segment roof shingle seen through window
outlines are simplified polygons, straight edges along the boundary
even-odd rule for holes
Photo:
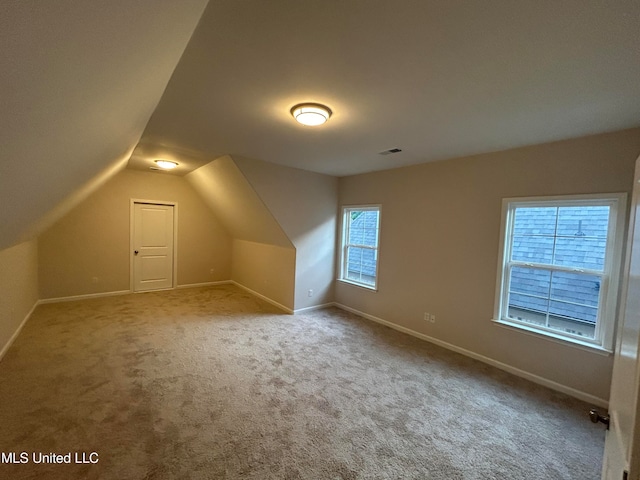
[[[364,210],[362,211],[351,211],[351,217],[349,227],[349,236],[348,243],[354,245],[364,245],[374,247],[377,245],[378,230],[378,211],[370,210]],[[347,262],[347,268],[349,273],[357,274],[367,277],[375,277],[376,273],[376,258],[375,251],[368,249],[358,249],[351,247]]]
[[[604,266],[606,242],[609,218],[609,207],[599,206],[586,206],[582,207],[534,207],[517,208],[515,214],[512,260],[534,263],[550,264],[595,270],[602,270]],[[511,272],[510,297],[510,305],[520,308],[540,312],[549,308],[550,314],[579,319],[590,322],[596,322],[596,312],[594,307],[598,306],[600,284],[599,276],[554,272],[552,281],[550,271],[514,267]],[[547,300],[541,301],[537,297],[551,298],[551,303]]]

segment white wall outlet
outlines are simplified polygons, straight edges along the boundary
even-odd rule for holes
[[[436,322],[436,318],[435,314],[431,314],[429,320],[431,323],[435,323]]]
[[[210,274],[213,275],[214,273],[214,268],[211,268],[210,270]]]
[[[313,289],[309,289],[308,292],[308,297],[312,297],[314,293]]]
[[[99,281],[98,277],[92,277],[92,283],[96,284],[96,283],[100,282]]]
[[[430,314],[428,312],[424,312],[424,321],[427,321],[428,322],[430,318]]]

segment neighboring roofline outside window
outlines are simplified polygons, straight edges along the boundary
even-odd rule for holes
[[[340,260],[337,280],[349,284],[370,290],[377,291],[378,285],[379,261],[379,236],[381,217],[381,205],[350,205],[342,207],[342,218],[340,240]],[[375,211],[375,216],[369,213]]]
[[[575,195],[544,197],[512,198],[503,199],[501,229],[498,260],[493,321],[500,325],[581,347],[608,353],[613,351],[614,336],[623,245],[626,220],[626,193],[610,193],[606,194]],[[520,254],[515,256],[516,237],[527,236],[514,233],[515,212],[520,209],[519,216],[528,210],[547,207],[558,209],[556,214],[559,219],[561,207],[608,207],[608,223],[606,227],[606,245],[597,247],[605,253],[600,266],[584,266],[577,261],[573,266],[570,261],[555,262],[559,239],[571,237],[558,234],[559,225],[556,219],[553,235],[533,234],[529,237],[553,237],[553,259],[550,263],[533,254],[531,262]],[[594,305],[580,299],[565,303],[577,310],[596,310],[595,320],[574,318],[551,312],[551,303],[563,303],[552,296],[554,278],[570,277],[593,286],[591,295],[598,298]],[[547,298],[525,291],[516,292],[511,283],[516,277],[516,273],[530,285],[547,275],[549,292]],[[525,304],[518,305],[511,297],[530,297],[532,304],[536,301],[548,303],[547,311],[530,313],[535,309],[527,309]],[[576,330],[559,327],[562,323],[583,325]],[[531,321],[526,315],[546,318],[546,323]],[[579,330],[591,324],[591,331],[585,335]],[[579,230],[583,224],[580,220],[576,239],[585,235]],[[511,311],[524,311],[523,318]],[[578,290],[574,285],[565,286],[570,293],[572,288]],[[556,325],[551,326],[550,318],[555,320]]]

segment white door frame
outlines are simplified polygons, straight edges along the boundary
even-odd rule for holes
[[[629,217],[627,246],[620,304],[617,325],[617,340],[615,349],[609,405],[610,429],[606,432],[602,476],[602,480],[640,479],[640,413],[638,409],[640,386],[640,357],[638,350],[640,339],[640,317],[638,313],[638,263],[640,259],[640,221],[640,156],[636,161],[631,207]],[[625,471],[628,477],[624,477]]]
[[[143,199],[137,199],[131,198],[130,201],[130,291],[135,293],[134,286],[134,243],[135,211],[134,213],[135,204],[146,204],[172,206],[173,210],[173,261],[172,288],[176,288],[177,284],[177,265],[178,215],[178,203],[171,201],[163,201]]]

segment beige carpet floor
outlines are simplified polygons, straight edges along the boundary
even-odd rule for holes
[[[28,453],[28,464],[0,464],[0,479],[561,479],[587,480],[600,478],[604,430],[588,421],[586,404],[417,339],[334,308],[293,316],[284,314],[232,285],[121,296],[39,306],[0,364],[0,452]],[[34,464],[32,454],[49,453],[99,456],[96,464]]]

